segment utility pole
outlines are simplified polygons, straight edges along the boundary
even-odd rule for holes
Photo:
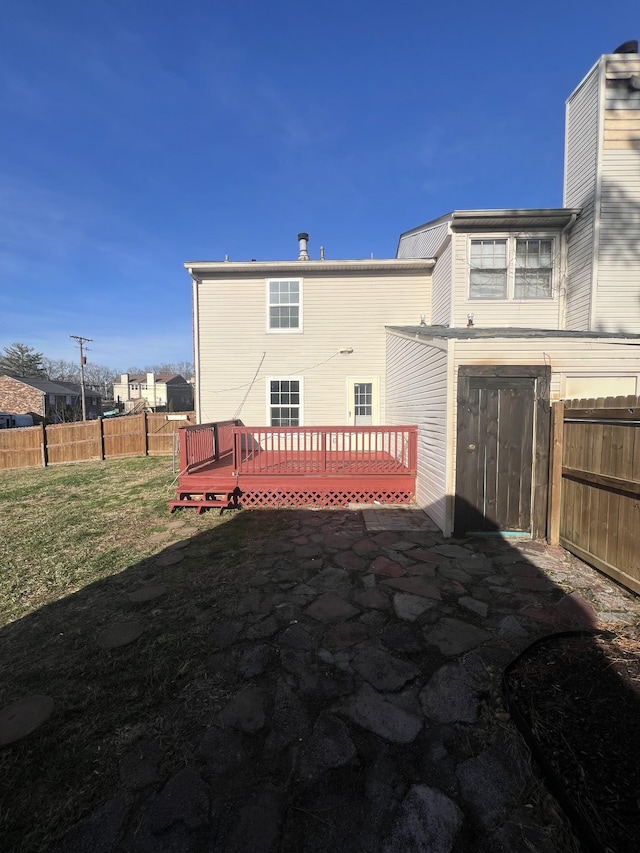
[[[70,338],[74,339],[78,342],[80,355],[80,366],[81,388],[82,412],[82,420],[86,422],[86,395],[85,390],[84,367],[86,363],[86,358],[84,355],[84,344],[92,341],[92,339],[85,337],[74,335],[70,335]]]

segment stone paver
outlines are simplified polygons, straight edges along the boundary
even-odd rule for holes
[[[481,691],[458,661],[446,664],[434,674],[420,693],[420,701],[424,712],[427,717],[439,723],[474,723],[478,717]]]
[[[351,663],[354,670],[378,690],[383,692],[399,690],[409,681],[414,679],[419,672],[412,664],[394,656],[381,649],[373,648],[367,648],[354,657]]]
[[[299,767],[299,776],[303,779],[319,778],[327,770],[348,764],[357,758],[357,750],[350,736],[348,726],[340,719],[334,715],[327,712],[322,712],[314,725],[312,734],[303,748],[301,753]]]
[[[378,556],[372,563],[369,570],[374,574],[386,577],[398,577],[404,575],[405,571],[404,567],[397,562],[392,560],[385,556]]]
[[[71,830],[52,851],[78,853],[216,850],[220,853],[288,853],[292,850],[352,853],[467,853],[558,849],[543,831],[549,813],[529,800],[527,751],[511,722],[493,718],[487,692],[499,690],[499,672],[525,645],[547,632],[567,627],[640,623],[640,601],[567,553],[536,542],[489,539],[445,540],[422,510],[375,508],[319,512],[291,510],[283,529],[271,540],[258,539],[218,597],[212,596],[210,623],[198,623],[205,642],[201,677],[183,694],[203,708],[202,724],[189,743],[171,743],[168,728],[123,750],[118,761],[121,787]],[[170,608],[190,555],[188,532],[180,526],[181,541],[154,561],[172,580],[162,608]],[[136,642],[144,651],[153,639],[153,616],[142,581],[139,592],[146,629]],[[213,536],[209,559],[215,569],[226,557]],[[180,719],[182,692],[167,711],[167,719]],[[179,756],[186,766],[163,764],[164,753]],[[188,663],[197,672],[198,657]]]
[[[441,600],[441,595],[440,591],[436,585],[426,581],[421,577],[408,577],[382,581],[387,585],[400,591],[432,599]]]
[[[493,637],[489,632],[459,619],[442,618],[436,627],[425,635],[426,642],[437,646],[443,655],[450,656],[459,655],[472,649]]]
[[[403,710],[380,696],[368,691],[362,690],[347,701],[340,709],[341,713],[353,722],[365,729],[378,735],[385,740],[394,743],[406,744],[415,740],[423,724],[420,718]]]
[[[426,611],[435,606],[435,602],[421,596],[405,593],[397,593],[393,598],[393,605],[396,615],[401,619],[409,621],[414,621]]]
[[[327,593],[320,596],[306,609],[305,613],[313,619],[322,622],[328,622],[348,618],[357,614],[359,610],[348,602],[347,600],[331,593]]]
[[[413,785],[403,800],[390,834],[383,847],[384,853],[399,853],[399,851],[424,851],[430,853],[448,853],[452,850],[458,834],[464,822],[464,816],[457,804],[438,789],[424,785]]]

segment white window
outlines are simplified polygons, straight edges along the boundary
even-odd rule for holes
[[[302,280],[267,280],[267,327],[268,331],[289,332],[302,331]]]
[[[552,297],[554,240],[550,238],[520,238],[511,236],[507,238],[471,239],[470,244],[470,262],[469,299],[548,299]]]
[[[471,263],[470,274],[470,298],[495,299],[504,299],[507,295],[507,240],[472,240],[470,256]]]
[[[552,297],[552,239],[516,239],[516,257],[514,299],[527,298],[531,299],[548,298]]]
[[[300,426],[302,421],[302,383],[300,379],[282,378],[267,379],[268,407],[268,418],[271,426]]]

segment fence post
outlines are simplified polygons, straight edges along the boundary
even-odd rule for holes
[[[105,459],[105,449],[104,432],[103,419],[101,416],[98,420],[99,422],[100,444],[100,458],[103,462]]]
[[[149,455],[149,446],[148,425],[148,421],[146,409],[143,413],[143,420],[144,442],[144,455],[147,456]]]
[[[48,461],[47,454],[47,450],[46,429],[44,421],[40,424],[42,433],[41,436],[41,446],[42,466],[47,468]]]
[[[178,428],[179,456],[180,473],[187,473],[189,464],[188,460],[187,437],[186,427],[182,426]]]
[[[560,400],[555,402],[552,407],[551,440],[549,491],[547,534],[548,544],[556,547],[560,541],[560,532],[563,451],[564,411],[564,401]]]

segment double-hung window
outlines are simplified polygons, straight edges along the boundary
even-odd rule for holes
[[[552,297],[552,241],[548,239],[516,239],[516,252],[515,275],[514,298],[533,299]]]
[[[268,401],[269,421],[271,426],[301,426],[301,409],[302,405],[301,394],[301,380],[297,379],[281,378],[281,379],[268,379]]]
[[[469,299],[548,299],[552,297],[554,240],[550,238],[523,238],[510,236],[505,238],[485,239],[471,239],[470,246]]]
[[[295,332],[302,331],[302,280],[267,280],[267,327],[269,331],[284,332]]]
[[[470,262],[470,297],[485,299],[503,299],[507,297],[507,240],[483,240],[471,240]]]

